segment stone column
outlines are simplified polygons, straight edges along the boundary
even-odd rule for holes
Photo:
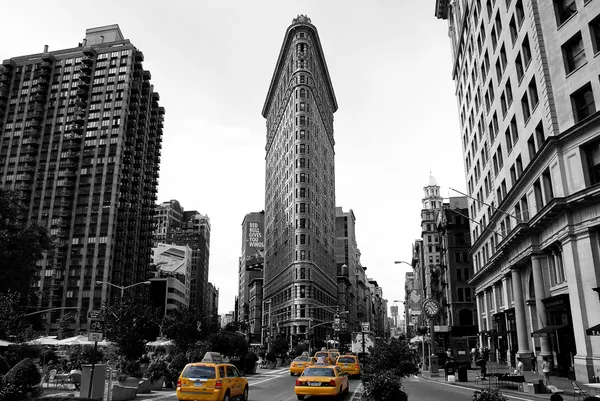
[[[517,353],[517,357],[521,357],[524,362],[530,355],[529,342],[527,336],[526,316],[524,299],[520,271],[518,267],[513,267],[511,270],[513,290],[513,295],[515,310],[515,314],[517,330],[518,349]]]
[[[543,280],[542,268],[541,263],[544,257],[540,255],[535,255],[531,257],[532,263],[532,270],[534,285],[536,308],[538,328],[547,327],[547,317],[544,303],[541,301],[546,298],[545,287]],[[548,337],[539,337],[541,350],[539,356],[542,357],[551,355],[551,349]],[[540,366],[538,362],[538,367]]]

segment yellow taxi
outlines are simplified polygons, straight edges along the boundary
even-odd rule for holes
[[[198,401],[202,400],[219,401],[229,401],[233,399],[237,399],[247,401],[249,388],[247,379],[243,377],[234,365],[223,362],[220,354],[212,352],[207,352],[201,362],[187,364],[181,373],[177,382],[176,394],[179,401]]]
[[[299,378],[296,379],[294,391],[297,396],[298,400],[304,400],[305,396],[334,396],[338,397],[349,392],[349,383],[347,374],[343,372],[339,366],[326,364],[315,364],[307,367]]]
[[[335,365],[335,359],[331,353],[327,351],[322,350],[320,351],[315,352],[314,357],[318,362],[320,358],[324,358],[326,364]]]
[[[336,349],[328,349],[327,351],[332,355],[333,361],[336,361],[337,357],[341,356],[340,355],[340,352]]]
[[[353,355],[340,355],[336,361],[336,365],[340,367],[342,371],[347,373],[350,376],[356,376],[360,377],[361,369],[359,361],[357,356]]]
[[[297,375],[301,375],[306,367],[316,363],[316,359],[313,357],[302,355],[304,356],[299,356],[294,359],[290,365],[290,376]]]

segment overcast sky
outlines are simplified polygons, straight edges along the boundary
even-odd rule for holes
[[[3,2],[0,29],[0,59],[42,52],[45,44],[53,50],[75,47],[84,38],[86,28],[119,23],[122,34],[145,54],[144,68],[152,72],[152,82],[166,109],[158,202],[178,199],[186,210],[196,210],[209,216],[212,224],[209,280],[220,289],[219,314],[233,309],[238,284],[237,271],[242,242],[241,225],[245,213],[264,210],[264,194],[266,126],[261,112],[286,29],[298,14],[307,14],[318,30],[339,107],[334,120],[336,179],[336,205],[355,211],[358,245],[369,277],[377,280],[390,304],[404,297],[404,274],[411,268],[392,263],[396,260],[410,261],[412,244],[420,235],[420,212],[424,186],[428,184],[430,169],[439,183],[443,197],[458,195],[448,191],[449,186],[464,191],[464,172],[446,21],[434,18],[435,0],[306,1],[214,0],[164,1],[140,0],[88,2],[67,0]]]

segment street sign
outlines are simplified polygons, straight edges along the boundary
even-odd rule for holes
[[[340,330],[340,326],[339,323],[335,323],[334,321],[333,326],[334,331],[338,331]]]
[[[88,340],[91,341],[102,341],[104,334],[105,325],[104,320],[90,320],[90,323],[88,335]]]
[[[363,334],[364,333],[369,333],[370,331],[370,322],[362,322],[361,324]]]
[[[87,313],[87,319],[90,320],[104,320],[104,316],[102,311],[100,310],[88,310]]]

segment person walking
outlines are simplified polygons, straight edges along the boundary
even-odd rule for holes
[[[535,373],[536,373],[537,367],[537,358],[534,352],[531,352],[530,359],[531,364],[532,368],[532,372]]]
[[[515,372],[517,376],[523,376],[524,367],[520,357],[517,357],[517,368]]]
[[[543,357],[542,367],[542,371],[544,379],[544,386],[548,386],[550,383],[550,362],[549,362],[547,357]]]

